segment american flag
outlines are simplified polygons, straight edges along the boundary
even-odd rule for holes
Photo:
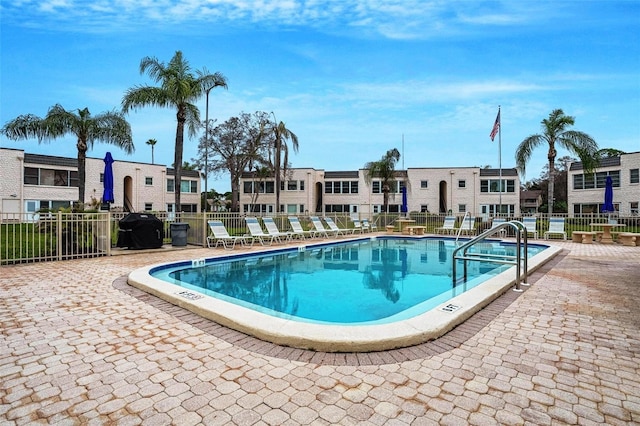
[[[495,136],[498,132],[500,128],[500,109],[499,109],[494,125],[490,134],[490,137],[493,142],[495,137]]]

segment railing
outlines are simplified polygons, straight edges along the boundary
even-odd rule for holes
[[[0,213],[0,265],[8,264],[69,259],[75,258],[105,256],[111,254],[111,248],[116,246],[119,228],[118,221],[127,215],[127,212],[112,212],[91,213]],[[248,232],[244,219],[247,215],[260,217],[266,214],[256,213],[209,212],[205,213],[181,213],[151,212],[163,222],[165,243],[171,243],[171,224],[177,222],[188,223],[187,245],[206,247],[206,237],[209,231],[207,221],[213,219],[221,219],[232,235],[242,235]],[[591,231],[590,223],[606,223],[609,219],[609,215],[594,215],[572,216],[554,214],[553,217],[565,217],[565,229],[569,239],[574,231]],[[408,215],[419,226],[425,226],[426,233],[433,234],[437,228],[442,226],[446,215],[412,212]],[[614,229],[618,232],[640,232],[640,217],[636,216],[616,217],[619,226]],[[358,215],[360,219],[367,219],[372,223],[377,224],[378,229],[384,230],[384,225],[395,221],[401,215],[396,213],[387,214]],[[326,213],[320,216],[330,216],[340,228],[354,227],[349,213]],[[283,232],[289,229],[288,214],[269,214]],[[548,228],[548,214],[536,214],[538,235],[543,235]],[[476,217],[475,229],[480,233],[490,228],[492,219],[487,217]],[[307,214],[297,214],[303,226],[306,230],[312,227],[311,222]],[[515,236],[515,231],[508,226],[509,236]],[[508,220],[518,220],[522,217],[504,217]]]
[[[516,221],[509,221],[489,229],[458,247],[453,250],[452,277],[454,286],[458,283],[456,261],[462,259],[464,271],[463,280],[467,282],[467,261],[477,261],[515,265],[516,267],[516,285],[513,291],[521,291],[521,284],[526,285],[528,270],[528,253],[527,230],[523,223]],[[515,255],[483,253],[468,252],[470,248],[489,237],[508,228],[512,228],[516,235],[516,251]],[[524,274],[522,273],[521,266],[524,270]],[[457,254],[462,251],[462,255]],[[521,247],[521,240],[523,244]]]

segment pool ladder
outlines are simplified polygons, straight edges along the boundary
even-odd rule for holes
[[[480,261],[514,265],[516,266],[516,278],[514,291],[522,292],[521,285],[526,285],[528,267],[527,263],[528,253],[527,230],[523,223],[515,220],[507,222],[501,224],[484,232],[453,250],[453,285],[458,283],[456,261],[462,259],[464,271],[463,281],[467,282],[467,265],[468,261]],[[470,252],[468,251],[471,247],[493,235],[509,228],[514,229],[516,237],[516,252],[515,256],[504,254],[493,254]]]

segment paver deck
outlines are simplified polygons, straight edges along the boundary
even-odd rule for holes
[[[441,339],[409,348],[364,354],[330,354],[278,347],[217,325],[132,288],[122,280],[128,272],[145,264],[222,254],[222,249],[197,249],[173,252],[162,251],[94,259],[0,267],[0,424],[235,424],[239,425],[358,424],[474,424],[479,425],[640,424],[640,250],[636,247],[553,242],[566,250],[530,278],[531,287],[521,294],[509,292]]]

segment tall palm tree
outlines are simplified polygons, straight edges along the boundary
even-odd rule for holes
[[[276,212],[280,212],[280,190],[281,174],[285,174],[289,164],[288,157],[289,148],[286,142],[290,139],[293,150],[297,153],[299,148],[298,139],[294,133],[286,127],[284,122],[280,121],[278,124],[274,123],[273,131],[274,133],[274,155],[273,168],[275,176],[276,206]]]
[[[565,115],[562,109],[554,109],[547,118],[542,120],[542,134],[535,134],[527,137],[517,146],[515,157],[517,167],[524,176],[526,164],[529,160],[535,148],[546,143],[549,147],[547,152],[549,174],[548,191],[549,214],[553,213],[555,166],[555,159],[557,155],[556,144],[579,157],[586,173],[592,172],[598,163],[598,145],[592,137],[585,133],[567,129],[575,123],[574,117]]]
[[[200,126],[200,111],[194,103],[205,94],[208,88],[219,87],[227,88],[226,78],[218,72],[211,74],[205,69],[194,74],[191,69],[189,62],[184,59],[181,51],[177,51],[167,65],[154,57],[146,57],[141,60],[140,67],[140,74],[146,73],[161,86],[157,87],[145,85],[133,87],[126,92],[122,101],[122,108],[125,113],[146,106],[152,106],[174,108],[176,112],[177,123],[174,160],[175,170],[175,208],[177,212],[181,211],[181,204],[180,199],[183,162],[184,134],[185,125],[187,126],[189,138],[194,137]]]
[[[1,131],[8,139],[15,140],[37,138],[39,143],[46,142],[71,134],[77,136],[78,186],[78,200],[83,204],[85,198],[86,152],[98,141],[115,145],[129,154],[134,151],[130,125],[121,113],[115,111],[102,113],[92,117],[88,108],[67,111],[61,105],[57,104],[50,108],[46,116],[41,118],[31,114],[22,115],[6,123]]]
[[[364,167],[364,174],[366,181],[370,184],[373,180],[374,177],[379,178],[381,181],[383,195],[384,213],[388,212],[389,193],[391,189],[391,183],[395,178],[395,166],[400,157],[400,152],[395,148],[387,151],[385,155],[380,160],[366,163]]]
[[[154,147],[157,143],[157,140],[155,139],[149,139],[146,143],[146,144],[151,146],[152,154],[152,164],[154,164]]]

